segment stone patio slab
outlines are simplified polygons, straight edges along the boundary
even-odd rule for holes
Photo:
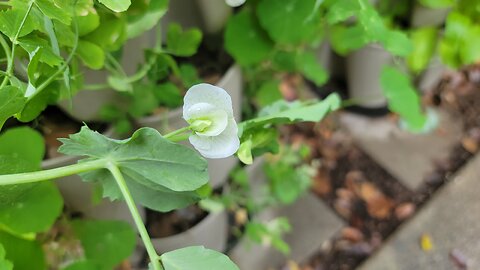
[[[233,261],[235,261],[241,270],[265,270],[270,268],[277,269],[288,259],[301,262],[307,259],[320,249],[322,244],[329,239],[342,228],[344,224],[342,220],[337,216],[320,200],[311,194],[307,194],[292,205],[280,208],[270,209],[261,213],[260,220],[270,220],[279,216],[284,216],[288,218],[292,226],[291,232],[285,235],[284,239],[290,246],[291,252],[287,257],[272,248],[250,243],[245,239],[241,240],[239,244],[232,250],[229,255]]]
[[[385,244],[380,251],[368,260],[360,269],[365,270],[411,270],[415,269],[428,270],[447,270],[457,269],[448,254],[454,250],[466,259],[467,269],[480,269],[480,155],[478,155],[470,162],[439,191],[435,194],[433,199],[426,205]],[[434,247],[429,251],[421,250],[420,240],[421,234],[428,234]]]
[[[380,118],[371,118],[349,113],[343,113],[340,117],[340,123],[353,137],[357,144],[361,148],[385,169],[410,189],[415,190],[419,188],[423,182],[425,176],[432,172],[435,167],[435,162],[447,158],[454,145],[460,141],[462,134],[462,125],[461,120],[442,111],[437,111],[440,120],[437,130],[427,134],[413,134],[400,129],[395,123],[386,117]]]

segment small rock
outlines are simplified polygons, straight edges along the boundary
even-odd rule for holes
[[[352,227],[345,227],[347,228],[343,228],[341,233],[343,238],[352,242],[359,242],[363,240],[364,238],[364,236],[362,232],[356,228]]]
[[[370,216],[371,216],[378,219],[386,219],[390,216],[392,208],[394,204],[391,200],[383,196],[371,200],[367,202],[367,210]]]
[[[334,203],[334,209],[343,217],[347,219],[351,216],[351,205],[350,201],[342,199],[336,199]]]
[[[348,248],[348,253],[349,253],[355,256],[367,256],[371,254],[373,250],[373,249],[368,243],[364,242],[360,243],[358,243],[351,246],[349,250]]]
[[[467,269],[468,261],[467,257],[459,250],[458,249],[454,249],[450,251],[449,256],[450,259],[455,265],[458,269]]]
[[[340,188],[336,190],[336,195],[340,198],[346,200],[351,200],[355,198],[355,194],[349,190],[344,188]]]
[[[325,195],[330,193],[332,189],[331,185],[330,178],[327,172],[322,171],[324,170],[319,170],[317,174],[314,179],[312,187],[313,191],[317,194],[321,196]]]
[[[412,203],[402,203],[395,208],[395,215],[399,220],[403,220],[409,217],[414,213],[416,208],[414,204]]]

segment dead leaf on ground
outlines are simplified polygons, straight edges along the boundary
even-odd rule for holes
[[[478,150],[478,143],[474,138],[470,137],[466,137],[461,140],[461,143],[464,149],[473,154],[477,152]]]

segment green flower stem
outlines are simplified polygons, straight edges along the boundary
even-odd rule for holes
[[[23,173],[4,175],[0,175],[0,185],[6,185],[21,184],[37,182],[49,180],[63,177],[93,170],[105,168],[107,161],[102,159],[97,160],[89,161],[61,167],[47,170]]]
[[[139,232],[146,249],[152,265],[154,270],[164,270],[160,262],[160,258],[155,249],[153,245],[140,215],[133,199],[127,186],[124,178],[120,170],[115,164],[110,162],[107,167],[114,177],[120,189],[130,211]]]
[[[169,139],[170,140],[171,138],[178,137],[176,136],[187,131],[190,131],[191,129],[190,125],[185,127],[181,128],[165,135],[163,136],[165,139]],[[188,135],[190,135],[189,133]]]
[[[28,7],[24,17],[23,18],[15,35],[12,40],[12,45],[10,57],[10,61],[8,63],[6,72],[8,76],[5,76],[0,86],[0,88],[5,86],[13,74],[13,70],[14,64],[13,62],[15,54],[17,42],[17,40],[25,23],[28,16],[33,6],[34,2],[35,1],[31,0]]]
[[[7,62],[9,62],[14,61],[11,58],[10,50],[11,50],[8,44],[4,38],[3,35],[0,35],[0,44],[2,47],[5,53],[6,58]]]

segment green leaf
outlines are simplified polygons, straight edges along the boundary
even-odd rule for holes
[[[70,136],[70,139],[60,139],[64,144],[60,147],[59,152],[70,155],[88,156],[92,158],[107,158],[115,162],[119,167],[136,201],[148,207],[162,211],[169,208],[170,210],[178,206],[187,204],[199,199],[195,191],[208,182],[207,163],[199,154],[189,147],[173,143],[163,138],[155,129],[147,128],[142,128],[136,131],[130,139],[120,141],[108,138],[83,126],[79,133]],[[96,181],[103,185],[104,195],[114,199],[122,198],[115,181],[107,170],[99,170],[81,175],[85,180]],[[165,205],[158,204],[165,203]]]
[[[181,91],[175,84],[170,82],[165,82],[167,83],[163,83],[156,86],[153,92],[156,98],[155,98],[158,103],[158,105],[162,105],[171,108],[176,108],[182,105],[183,103],[183,98],[181,92]]]
[[[277,68],[283,71],[291,72],[295,72],[297,69],[297,65],[296,61],[297,55],[298,54],[296,51],[292,52],[282,51],[276,51],[274,55],[273,54],[272,64]]]
[[[0,224],[11,232],[18,234],[37,233],[49,230],[63,210],[63,199],[55,184],[51,182],[43,182],[36,185],[11,204],[0,204]]]
[[[60,87],[58,82],[53,82],[40,92],[30,99],[28,101],[24,106],[21,112],[16,116],[19,121],[24,122],[28,122],[32,121],[39,116],[40,113],[50,104],[54,104],[58,101]]]
[[[5,259],[5,253],[6,255],[5,249],[1,243],[0,244],[0,269],[5,270],[13,270],[13,265],[9,260]]]
[[[101,3],[113,11],[118,12],[122,12],[127,10],[131,4],[131,1],[129,0],[97,0]]]
[[[45,270],[47,269],[43,251],[40,244],[36,241],[32,241],[19,238],[1,230],[0,231],[0,243],[4,246],[6,253],[5,258],[14,264],[15,270]]]
[[[134,88],[133,92],[132,103],[130,104],[128,112],[133,116],[137,118],[147,115],[153,111],[154,109],[158,107],[158,103],[154,93],[156,86],[147,84],[137,84]]]
[[[358,25],[352,27],[348,27],[341,25],[336,25],[338,26],[333,26],[330,32],[330,41],[333,49],[338,53],[342,55],[345,55],[357,49],[361,48],[370,42],[368,38],[364,28],[362,26]]]
[[[340,107],[341,100],[338,94],[330,94],[328,97],[321,101],[300,102],[299,101],[288,103],[282,100],[276,102],[270,106],[266,107],[259,113],[259,117],[239,123],[239,135],[241,135],[245,130],[256,127],[263,126],[270,124],[305,122],[317,122],[323,119],[327,113],[336,110]]]
[[[68,25],[71,23],[71,17],[68,11],[59,6],[56,2],[57,1],[47,0],[34,0],[35,4],[45,16],[51,19],[54,19],[60,22],[64,23]]]
[[[108,51],[116,51],[120,49],[124,44],[127,38],[127,34],[126,30],[127,26],[126,19],[120,18],[101,16],[100,19],[100,25],[92,32],[82,37],[82,40],[88,41],[95,44]]]
[[[333,3],[329,7],[326,16],[327,22],[330,24],[335,24],[339,22],[343,21],[353,16],[358,14],[361,8],[361,4],[359,0],[337,0],[335,1],[330,1]]]
[[[9,129],[0,135],[0,155],[13,155],[21,158],[25,160],[31,165],[32,163],[31,170],[36,170],[40,169],[40,165],[45,153],[45,146],[44,142],[43,137],[39,132],[28,127],[18,127]]]
[[[263,28],[267,31],[269,35],[276,43],[283,44],[298,44],[312,39],[321,28],[319,11],[313,14],[311,13],[315,6],[315,0],[291,0],[286,2],[275,0],[261,0],[258,5],[257,10],[258,18]]]
[[[237,152],[237,155],[241,161],[245,164],[249,164],[248,165],[253,163],[252,148],[252,140],[250,139],[247,140],[242,142]]]
[[[381,40],[383,47],[389,52],[394,55],[400,56],[404,57],[409,55],[412,52],[413,48],[412,42],[408,38],[406,34],[400,31],[388,31],[384,33],[384,34]]]
[[[150,1],[147,6],[145,12],[143,13],[132,15],[128,17],[127,34],[128,39],[130,39],[140,35],[145,32],[153,28],[159,21],[164,15],[168,9],[168,0],[157,0],[155,1]]]
[[[435,51],[436,46],[437,42],[437,29],[433,27],[426,27],[422,28],[414,29],[411,33],[411,38],[413,45],[413,50],[407,59],[407,63],[409,67],[413,72],[418,73],[424,70],[428,65]]]
[[[255,20],[252,12],[247,9],[243,9],[243,10],[231,17],[230,18],[227,24],[225,32],[225,48],[234,58],[236,62],[243,66],[248,66],[260,63],[262,61],[267,59],[273,49],[274,45],[272,41],[268,37]]]
[[[179,68],[180,72],[180,76],[182,81],[183,86],[188,89],[189,88],[196,84],[201,83],[202,81],[199,77],[196,67],[191,64],[181,64]]]
[[[283,99],[283,98],[280,92],[279,86],[280,82],[276,80],[272,80],[266,82],[261,85],[257,93],[256,94],[256,99],[258,103],[261,107],[264,107],[273,103],[279,100]]]
[[[167,48],[168,52],[174,55],[186,57],[194,55],[197,51],[202,39],[202,32],[198,29],[195,28],[184,31],[180,25],[175,23],[169,24],[167,35]]]
[[[123,92],[132,92],[133,88],[131,82],[130,84],[129,78],[123,76],[115,75],[111,75],[107,77],[107,82],[109,86],[118,91]]]
[[[84,40],[80,40],[78,44],[78,47],[76,52],[77,54],[86,66],[90,68],[95,70],[100,69],[103,67],[105,60],[105,54],[101,47],[91,42]]]
[[[427,120],[426,116],[423,112],[421,106],[420,99],[417,92],[411,83],[408,76],[394,68],[386,66],[382,70],[380,80],[384,92],[389,104],[389,109],[394,112],[399,114],[407,124],[408,128],[412,131],[421,131]]]
[[[206,249],[202,246],[194,246],[175,250],[163,254],[160,258],[165,270],[185,270],[189,269],[204,270],[239,270],[239,268],[225,255],[217,251]]]
[[[76,220],[72,222],[73,230],[81,242],[85,255],[86,259],[101,267],[99,269],[113,269],[125,259],[131,255],[136,245],[136,233],[127,222],[117,221],[95,220]]]
[[[91,8],[93,9],[91,10],[85,14],[77,14],[76,21],[77,19],[78,29],[78,35],[81,37],[86,35],[92,32],[100,26],[100,18],[95,9]]]
[[[290,224],[287,218],[283,217],[279,217],[274,219],[267,222],[262,223],[253,221],[246,224],[245,233],[248,238],[253,241],[260,244],[268,243],[281,252],[287,255],[290,251],[290,248],[286,242],[282,240],[282,235],[291,230]]]
[[[6,120],[17,113],[20,112],[25,104],[26,100],[22,92],[19,88],[12,86],[7,86],[0,89],[0,131],[3,126]]]
[[[431,8],[446,8],[450,7],[454,5],[456,1],[454,0],[419,0],[419,1],[423,6]]]
[[[27,10],[9,9],[0,11],[0,31],[7,36],[12,40],[15,36],[18,31],[25,16]],[[24,36],[30,33],[37,28],[29,15],[24,23],[22,28],[19,33],[18,37]]]
[[[315,83],[315,85],[320,86],[324,84],[327,81],[328,77],[327,71],[325,69],[319,62],[316,58],[314,54],[310,52],[303,52],[297,56],[297,67],[300,72],[308,79],[309,79]]]

